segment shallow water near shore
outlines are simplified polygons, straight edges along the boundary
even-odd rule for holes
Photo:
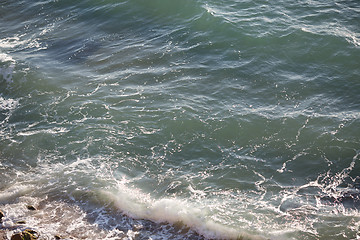
[[[55,1],[0,1],[0,208],[5,214],[1,228],[12,229],[8,234],[29,226],[38,231],[42,239],[50,239],[57,234],[70,239],[218,239],[360,239],[360,39],[360,3],[356,1],[259,1],[193,1],[139,0],[117,1],[113,0]],[[25,220],[26,224],[13,228],[18,220]],[[38,210],[30,211],[25,207],[30,203]]]

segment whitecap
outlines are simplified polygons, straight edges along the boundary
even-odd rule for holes
[[[257,235],[253,235],[243,231],[219,223],[212,220],[206,216],[207,210],[187,201],[175,198],[164,198],[156,200],[136,189],[130,189],[124,186],[119,186],[119,191],[115,193],[107,191],[102,191],[101,195],[106,196],[114,201],[116,206],[127,215],[132,218],[150,220],[154,222],[161,223],[180,224],[193,230],[208,239],[239,239],[240,236],[243,239],[265,239],[262,237]]]
[[[11,98],[7,99],[4,98],[0,96],[0,110],[11,110],[15,109],[18,106],[19,102],[18,100],[12,99]]]
[[[10,55],[0,52],[0,62],[10,62],[14,63],[15,61]]]

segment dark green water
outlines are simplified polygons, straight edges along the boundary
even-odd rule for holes
[[[45,240],[60,232],[65,238],[92,239],[235,239],[240,235],[252,239],[359,239],[360,229],[360,3],[356,1],[264,1],[162,0],[14,1],[0,0],[0,208],[7,214],[2,227],[9,227],[20,218],[26,219],[27,225],[39,231]],[[40,209],[33,213],[24,208],[27,203]]]

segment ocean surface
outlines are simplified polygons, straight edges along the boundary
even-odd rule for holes
[[[39,232],[41,239],[52,239],[56,233],[66,239],[264,239],[278,240],[297,239],[360,239],[360,2],[356,0],[278,0],[51,0],[0,0],[0,208],[5,214],[1,228],[10,229],[19,219],[27,222],[18,228],[32,228]],[[32,212],[25,207],[30,204],[38,209]]]

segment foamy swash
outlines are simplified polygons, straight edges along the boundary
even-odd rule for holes
[[[130,238],[149,235],[158,236],[162,235],[164,239],[183,237],[202,239],[200,236],[210,239],[266,239],[262,237],[239,231],[207,219],[203,211],[186,202],[175,199],[163,199],[155,201],[142,193],[122,187],[117,194],[101,191],[93,197],[98,201],[100,197],[104,206],[98,206],[97,210],[88,208],[82,209],[81,204],[77,205],[35,197],[29,197],[36,191],[33,187],[29,186],[12,186],[7,192],[0,195],[0,203],[5,204],[2,208],[5,213],[2,224],[2,228],[8,230],[7,235],[9,237],[20,230],[30,228],[36,230],[43,237],[51,238],[54,236],[60,236],[64,238],[109,239]],[[143,229],[146,224],[146,219],[161,224],[153,227],[159,229]],[[116,215],[107,213],[109,204],[114,208],[110,211],[116,212],[116,208],[121,211]],[[36,211],[31,211],[27,209],[24,203],[31,204],[31,206],[36,206]],[[19,220],[27,219],[22,225],[18,224]],[[130,224],[126,216],[133,218]],[[183,236],[173,236],[174,232]]]

